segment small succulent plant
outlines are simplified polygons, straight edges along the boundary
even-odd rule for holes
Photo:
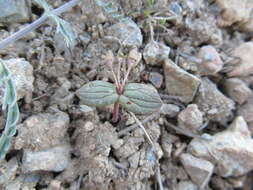
[[[113,122],[117,122],[119,117],[119,109],[120,105],[127,110],[134,113],[139,114],[149,114],[159,110],[162,106],[162,102],[160,97],[157,91],[154,87],[144,84],[134,83],[126,83],[129,75],[133,67],[137,65],[141,58],[141,54],[136,49],[132,49],[129,54],[126,61],[127,65],[127,70],[121,81],[121,74],[120,76],[121,67],[123,60],[118,60],[118,71],[116,76],[113,65],[114,61],[114,57],[112,52],[110,51],[105,57],[106,62],[109,66],[114,78],[114,84],[107,82],[98,80],[87,83],[76,92],[77,95],[86,105],[98,107],[103,106],[114,104],[113,117]]]

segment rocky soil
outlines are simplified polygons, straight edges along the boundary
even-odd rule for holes
[[[0,55],[12,73],[17,90],[18,102],[21,114],[17,127],[18,131],[12,141],[12,145],[5,159],[0,162],[0,189],[7,190],[122,190],[149,190],[153,189],[176,190],[253,190],[253,92],[253,2],[249,0],[154,0],[107,0],[121,18],[107,12],[96,4],[94,0],[82,0],[79,5],[63,14],[62,18],[69,22],[74,29],[76,38],[75,47],[70,51],[64,44],[64,40],[55,31],[55,26],[50,22],[46,23],[20,40],[0,51]],[[135,119],[124,109],[120,109],[120,120],[116,123],[112,122],[112,106],[96,108],[84,105],[75,92],[90,81],[99,80],[111,82],[113,78],[104,60],[105,55],[111,50],[118,59],[127,56],[132,48],[137,48],[143,57],[130,74],[128,81],[153,85],[158,91],[163,103],[162,110],[152,115],[137,115],[154,143],[155,151],[151,147],[142,129],[135,125]],[[44,11],[28,0],[3,0],[0,6],[0,40],[4,39],[40,16]],[[68,1],[63,0],[47,1],[55,8]],[[0,118],[3,130],[5,114],[1,113]]]

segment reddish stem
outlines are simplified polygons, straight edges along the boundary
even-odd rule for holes
[[[119,109],[120,105],[118,100],[117,102],[114,103],[113,115],[112,122],[116,123],[118,121],[119,117]]]

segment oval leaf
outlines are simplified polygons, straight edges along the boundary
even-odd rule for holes
[[[108,82],[102,81],[93,81],[86,84],[82,87],[76,92],[77,96],[83,101],[83,103],[89,106],[104,106],[113,104],[117,101],[119,96],[116,91],[116,89],[114,85]]]
[[[130,83],[125,86],[123,95],[121,95],[119,101],[121,105],[129,111],[130,111],[137,114],[149,114],[159,110],[160,109],[162,105],[162,101],[157,91],[154,87],[143,84],[134,83]]]

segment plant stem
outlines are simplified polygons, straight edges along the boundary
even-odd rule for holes
[[[142,122],[135,116],[136,115],[131,112],[129,112],[135,120],[139,127],[142,129],[146,136],[149,142],[153,149],[155,149],[154,143],[153,142],[151,138],[145,129],[145,128],[142,124]]]
[[[114,106],[113,115],[112,122],[116,123],[118,121],[119,117],[119,107],[120,105],[118,100],[117,102],[115,102]]]
[[[16,32],[10,36],[1,41],[0,42],[0,49],[2,49],[9,45],[10,44],[18,40],[24,36],[28,33],[37,28],[45,22],[48,18],[46,15],[42,15],[41,17],[25,27],[20,30]],[[52,9],[52,14],[58,15],[75,6],[80,0],[71,0],[63,5],[53,10]]]

